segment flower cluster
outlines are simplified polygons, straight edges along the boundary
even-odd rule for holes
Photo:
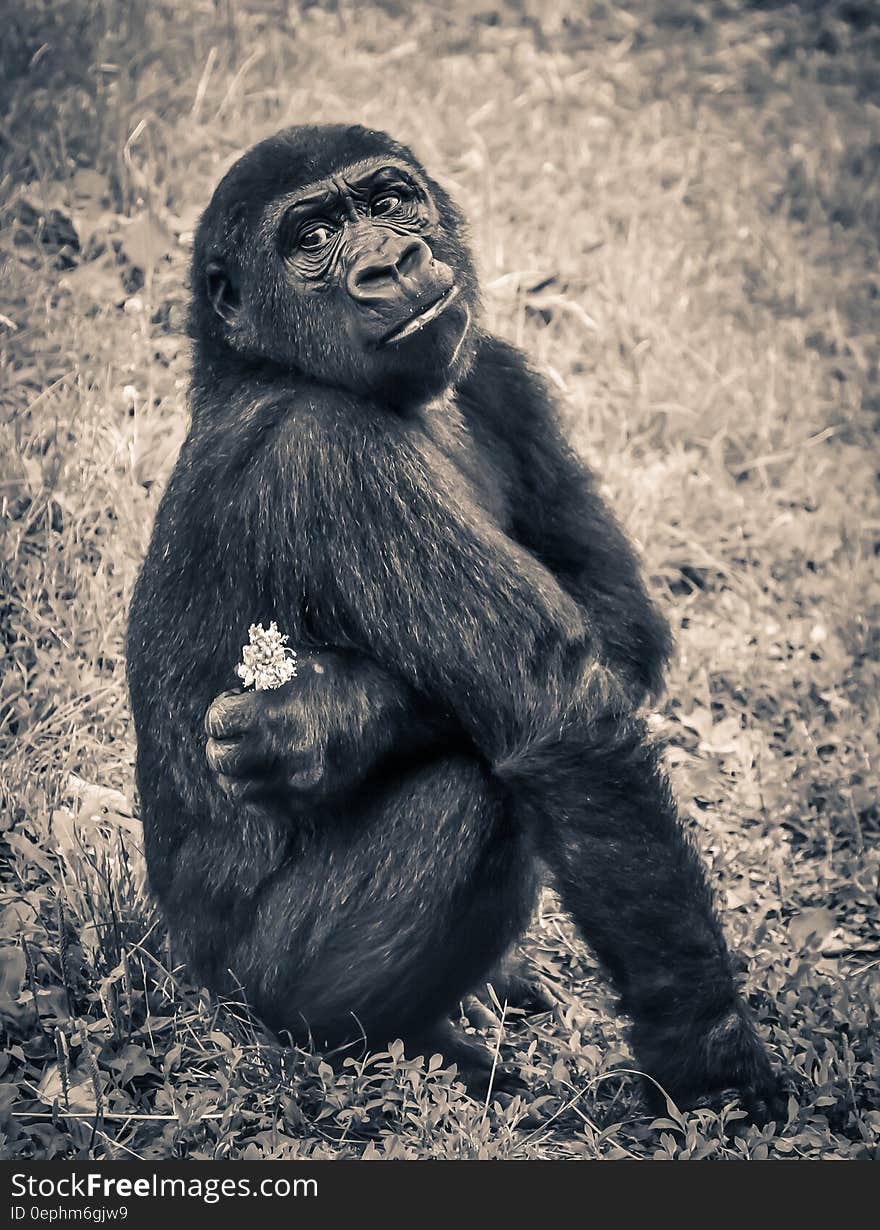
[[[271,621],[267,630],[260,623],[249,626],[249,644],[244,646],[242,652],[242,661],[236,668],[236,672],[242,680],[245,688],[253,687],[257,691],[277,688],[296,676],[296,651],[287,647],[288,636],[280,633],[275,622]]]

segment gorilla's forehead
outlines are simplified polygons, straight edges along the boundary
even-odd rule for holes
[[[210,247],[214,244],[223,244],[235,219],[247,220],[250,226],[262,230],[293,204],[298,197],[323,192],[340,193],[342,180],[355,183],[373,168],[392,167],[408,177],[420,190],[433,214],[436,187],[408,147],[395,141],[385,133],[353,125],[304,125],[283,130],[255,145],[230,168],[217,187],[199,228],[199,245]]]
[[[350,126],[329,124],[294,127],[282,131],[261,144],[263,148],[274,147],[273,152],[284,151],[299,168],[304,177],[316,178],[323,174],[331,173],[358,161],[384,155],[414,161],[411,151],[384,132],[355,125]]]
[[[426,196],[430,195],[422,178],[415,167],[403,159],[386,155],[381,155],[346,163],[314,180],[297,184],[276,196],[269,211],[270,218],[300,207],[305,209],[326,207],[348,196],[359,198],[377,185],[402,179],[421,190]]]
[[[307,125],[286,129],[259,143],[250,150],[231,168],[224,181],[230,192],[255,189],[264,200],[320,182],[358,164],[384,159],[415,168],[420,166],[408,148],[396,142],[385,133],[356,126],[326,125]]]

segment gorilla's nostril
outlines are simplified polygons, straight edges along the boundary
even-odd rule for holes
[[[357,271],[354,280],[355,287],[362,287],[367,286],[387,278],[391,272],[392,266],[386,263],[378,263],[365,266]]]
[[[398,259],[396,267],[399,274],[403,276],[411,275],[425,263],[428,251],[425,245],[420,241],[416,241],[406,247]]]
[[[356,298],[379,295],[384,297],[395,292],[396,285],[402,278],[413,279],[430,266],[432,260],[430,250],[424,242],[416,237],[403,242],[397,241],[383,245],[382,251],[363,256],[360,264],[355,265],[349,278],[349,289]]]

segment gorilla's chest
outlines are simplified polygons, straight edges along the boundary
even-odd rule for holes
[[[485,511],[491,520],[504,530],[509,529],[510,517],[509,478],[504,469],[501,450],[491,448],[491,441],[481,437],[468,422],[452,397],[427,404],[420,412],[420,428],[453,467],[462,485],[462,493]]]

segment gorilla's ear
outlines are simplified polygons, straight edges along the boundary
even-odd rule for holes
[[[218,261],[212,260],[207,263],[205,270],[205,286],[210,301],[216,313],[226,324],[233,325],[240,303],[240,295],[239,290],[228,268]]]

